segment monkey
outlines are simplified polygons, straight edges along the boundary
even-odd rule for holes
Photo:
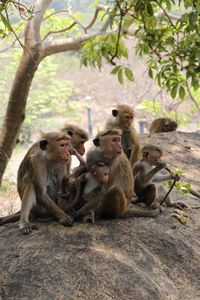
[[[95,157],[99,159],[109,163],[110,172],[108,182],[102,185],[102,187],[98,194],[101,201],[101,205],[98,210],[98,214],[100,217],[117,218],[129,218],[135,216],[140,217],[155,217],[160,213],[160,209],[150,210],[146,210],[140,211],[133,208],[129,208],[129,204],[131,200],[134,190],[134,183],[132,170],[131,165],[128,159],[123,151],[121,143],[121,131],[118,129],[114,129],[110,130],[106,130],[99,132],[93,140],[94,148],[90,149],[87,154],[87,162],[89,165],[89,161]]]
[[[150,134],[154,133],[171,132],[176,130],[178,125],[176,121],[174,121],[169,118],[158,118],[153,120],[150,126],[149,131]]]
[[[148,206],[157,206],[156,202],[160,203],[166,194],[166,191],[162,183],[167,180],[173,179],[180,180],[179,176],[171,173],[169,174],[159,174],[160,170],[166,169],[166,163],[161,160],[163,153],[160,147],[150,144],[148,144],[142,147],[142,157],[140,161],[135,164],[133,168],[134,182],[134,191],[138,198],[136,202],[140,202],[144,203]],[[166,198],[165,202],[168,207],[175,207],[181,209],[185,208],[187,206],[181,202],[174,203],[169,195]]]
[[[30,234],[34,228],[36,230],[36,225],[29,222],[29,218],[31,213],[36,216],[49,214],[53,216],[58,220],[60,224],[67,226],[71,226],[73,222],[71,216],[66,214],[55,202],[58,191],[62,183],[60,181],[65,178],[65,166],[69,158],[69,153],[68,146],[70,137],[62,132],[52,131],[53,132],[42,133],[42,136],[40,140],[31,146],[21,163],[18,170],[17,179],[17,189],[22,202],[21,205],[21,210],[19,224],[20,230],[25,234]],[[2,225],[6,222],[12,222],[12,216],[0,219],[0,225]],[[16,222],[17,213],[13,217]],[[57,174],[58,169],[62,173]],[[59,163],[59,168],[56,168]]]
[[[76,220],[83,216],[82,221],[85,222],[90,222],[95,223],[95,214],[100,206],[101,203],[99,198],[98,195],[100,191],[102,186],[108,182],[109,178],[109,167],[102,161],[97,161],[96,163],[92,165],[88,171],[88,173],[82,175],[83,179],[84,182],[85,180],[85,185],[82,192],[83,205],[80,209],[75,212],[75,214]]]
[[[136,130],[133,125],[134,114],[134,110],[129,106],[124,104],[122,105],[118,105],[115,110],[114,108],[112,111],[112,115],[113,117],[111,118],[106,122],[105,129],[109,129],[118,128],[122,130],[122,132],[121,141],[123,150],[127,157],[130,161],[132,167],[139,159],[140,151],[140,143],[138,134]]]
[[[71,155],[75,155],[78,159],[80,163],[80,166],[82,166],[84,170],[85,164],[85,159],[84,161],[83,156],[85,153],[85,142],[88,141],[88,135],[86,131],[75,125],[69,124],[70,123],[65,123],[63,128],[60,130],[71,137],[70,142],[71,147],[70,149],[70,153]],[[71,172],[71,157],[68,161],[67,166],[67,174],[69,175]],[[78,166],[76,175],[76,167],[75,170],[73,172],[74,176],[78,176],[79,168]]]

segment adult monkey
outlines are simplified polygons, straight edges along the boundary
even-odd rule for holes
[[[120,217],[150,217],[155,217],[160,213],[159,209],[151,210],[136,210],[132,208],[128,208],[130,202],[133,195],[134,189],[134,182],[131,165],[125,154],[123,153],[121,143],[121,132],[115,128],[111,130],[106,130],[99,132],[97,136],[93,141],[96,147],[88,152],[87,159],[88,160],[99,157],[99,161],[104,161],[110,163],[110,171],[108,183],[104,184],[102,187],[100,198],[102,199],[102,203],[98,213],[102,216],[113,218]]]
[[[178,125],[177,122],[174,121],[169,118],[158,118],[153,120],[150,126],[149,131],[150,134],[154,133],[171,132],[176,130]]]
[[[75,155],[78,159],[80,163],[84,167],[85,162],[83,158],[82,157],[85,153],[85,142],[88,141],[88,136],[87,132],[83,129],[75,125],[69,123],[65,123],[61,131],[70,136],[70,143],[71,147],[70,152],[71,155]],[[71,172],[71,162],[72,164],[71,156],[67,164],[67,174],[70,174]],[[74,171],[74,175],[76,175],[76,171]]]
[[[180,180],[178,175],[171,174],[159,174],[162,169],[167,169],[165,164],[161,159],[163,154],[161,148],[151,144],[146,144],[142,149],[142,157],[140,161],[135,164],[133,168],[134,182],[134,186],[135,192],[138,198],[135,202],[142,202],[148,205],[156,205],[156,202],[161,203],[164,198],[167,194],[167,193],[163,185],[163,182],[171,179]],[[168,207],[175,207],[181,209],[185,208],[187,206],[181,202],[174,203],[171,198],[169,194],[164,201]]]
[[[133,125],[134,114],[134,110],[129,106],[124,104],[122,105],[118,105],[115,110],[114,108],[112,111],[112,118],[108,120],[105,126],[106,129],[111,129],[118,128],[122,130],[121,142],[123,150],[130,162],[133,167],[134,163],[138,161],[140,157],[140,144],[138,135]]]
[[[63,133],[55,131],[53,132],[42,133],[42,139],[31,146],[21,163],[18,170],[17,181],[17,188],[22,202],[21,207],[21,213],[17,213],[12,216],[0,219],[0,225],[18,220],[20,215],[19,228],[25,234],[30,234],[32,230],[36,228],[36,225],[29,222],[30,213],[32,212],[36,216],[44,213],[51,214],[62,224],[66,226],[72,226],[73,219],[62,210],[55,202],[56,197],[59,190],[65,177],[65,166],[69,158],[69,153],[68,149],[69,137]],[[60,168],[56,168],[58,164]],[[59,175],[56,171],[59,170]]]

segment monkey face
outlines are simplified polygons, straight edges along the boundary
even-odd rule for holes
[[[121,117],[121,123],[120,121],[121,125],[121,128],[126,131],[129,131],[133,121],[133,116],[132,114],[128,114],[127,112],[127,114],[123,113],[123,115]]]
[[[108,138],[106,142],[105,148],[105,152],[107,156],[108,155],[111,159],[118,157],[122,152],[121,137],[117,135],[111,135],[113,136],[108,136]]]
[[[98,169],[96,171],[96,177],[98,181],[102,184],[106,184],[108,182],[109,178],[109,168],[106,166],[102,166],[104,167],[98,167]]]
[[[148,154],[147,158],[150,164],[151,165],[155,166],[159,164],[160,162],[161,164],[161,160],[162,154],[158,151],[150,151]]]
[[[54,160],[60,163],[66,163],[68,161],[70,154],[69,155],[69,150],[68,148],[69,144],[68,140],[61,139],[63,140],[57,140],[55,143],[54,147],[54,151],[52,152]]]
[[[82,139],[78,145],[75,147],[77,148],[75,148],[80,155],[83,156],[85,152],[85,145],[84,145],[86,141],[85,139]]]

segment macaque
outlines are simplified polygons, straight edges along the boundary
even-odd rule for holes
[[[174,179],[179,180],[178,175],[171,174],[159,174],[161,170],[166,169],[166,163],[162,161],[162,154],[163,156],[162,150],[158,147],[150,144],[146,144],[142,149],[142,157],[140,161],[135,164],[133,168],[134,182],[134,187],[135,193],[138,197],[137,202],[141,202],[146,204],[148,206],[157,206],[156,202],[160,203],[166,194],[167,193],[162,183],[167,180]],[[168,207],[175,207],[181,209],[187,206],[181,202],[174,203],[169,195],[168,195],[165,202]]]
[[[17,179],[17,189],[22,202],[19,225],[20,230],[25,234],[30,234],[36,227],[36,225],[29,222],[30,213],[37,217],[49,215],[55,217],[59,222],[65,226],[71,226],[73,222],[71,216],[66,214],[56,203],[56,198],[65,176],[65,166],[69,158],[69,153],[68,146],[70,137],[61,132],[54,131],[52,132],[42,133],[42,137],[40,141],[32,145],[32,146],[28,151],[21,163],[18,170]],[[2,217],[0,224],[5,224],[5,223]],[[13,215],[15,222],[17,214]],[[60,168],[56,168],[58,164]],[[57,172],[59,169],[59,175]],[[5,220],[9,218],[8,216]]]
[[[92,158],[92,161],[95,156],[99,161],[102,160],[108,163],[110,169],[109,178],[108,182],[103,185],[98,195],[101,200],[101,205],[98,211],[98,215],[111,218],[124,217],[126,218],[136,216],[146,216],[155,217],[161,212],[157,209],[153,210],[147,210],[139,211],[132,208],[128,208],[130,202],[134,191],[134,181],[133,177],[132,170],[129,160],[123,152],[121,142],[121,134],[120,130],[116,129],[110,130],[105,130],[99,133],[93,142],[96,147],[88,152],[87,159],[87,164]]]
[[[140,144],[138,135],[133,125],[134,113],[134,111],[130,106],[126,105],[119,105],[116,107],[117,108],[112,110],[112,113],[113,117],[106,122],[105,128],[109,130],[109,129],[113,129],[118,128],[122,130],[121,142],[123,150],[130,162],[132,167],[139,159],[140,151]]]
[[[101,201],[98,196],[102,186],[108,182],[109,178],[109,167],[103,162],[99,161],[91,166],[88,173],[82,175],[82,179],[83,183],[85,180],[85,185],[82,192],[82,195],[80,195],[83,200],[83,206],[78,210],[77,210],[75,214],[76,218],[78,218],[83,217],[82,221],[85,222],[90,222],[95,223],[95,214],[98,210],[101,204]]]
[[[150,126],[149,131],[150,134],[155,133],[169,132],[174,131],[177,129],[177,122],[174,121],[169,118],[158,118],[154,120],[153,120]]]
[[[88,141],[88,135],[86,131],[78,127],[78,126],[66,123],[65,125],[64,123],[64,127],[60,130],[71,137],[70,142],[71,147],[69,148],[70,152],[71,155],[75,155],[79,161],[80,162],[80,166],[85,166],[85,159],[84,161],[83,156],[85,153],[85,142]],[[67,174],[69,175],[71,171],[71,157],[68,161],[67,166]]]

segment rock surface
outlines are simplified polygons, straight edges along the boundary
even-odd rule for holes
[[[56,223],[39,224],[39,230],[28,236],[22,236],[17,227],[17,223],[10,224],[0,227],[0,263],[1,267],[0,278],[0,299],[6,300],[27,299],[45,300],[49,299],[60,300],[64,299],[107,300],[111,299],[122,300],[176,300],[180,299],[189,300],[200,299],[200,274],[199,270],[200,262],[200,209],[200,200],[190,195],[184,196],[173,192],[174,197],[186,203],[188,207],[185,211],[189,217],[186,225],[182,224],[170,214],[175,210],[167,207],[162,214],[155,219],[147,218],[140,218],[108,220],[99,220],[95,225],[77,223],[71,228],[66,228]],[[190,181],[195,189],[199,189],[200,173],[199,169],[200,149],[200,133],[185,133],[175,132],[177,133],[155,134],[149,139],[147,134],[141,137],[142,141],[151,142],[162,145],[167,159],[171,168],[183,166],[186,172],[182,177],[183,182]]]

